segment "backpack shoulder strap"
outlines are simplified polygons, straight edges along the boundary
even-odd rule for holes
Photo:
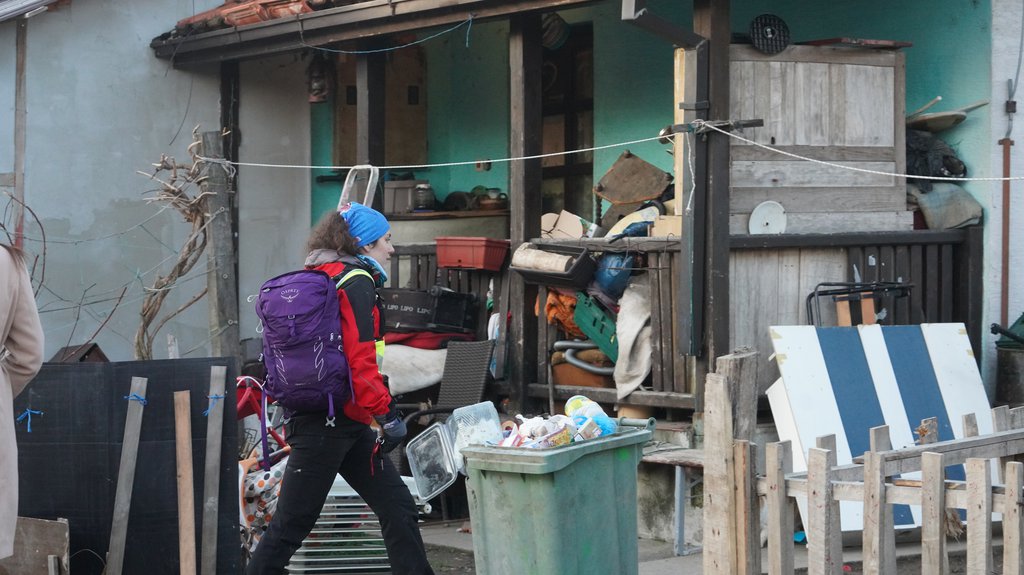
[[[336,276],[332,278],[336,283],[336,289],[340,290],[352,279],[359,276],[364,276],[368,278],[373,282],[374,280],[372,275],[366,270],[359,268],[355,268],[339,276]]]

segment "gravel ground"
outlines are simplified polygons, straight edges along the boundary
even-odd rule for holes
[[[438,574],[456,574],[475,575],[476,571],[474,561],[474,555],[470,552],[452,548],[427,544],[426,549],[428,558],[433,569]]]

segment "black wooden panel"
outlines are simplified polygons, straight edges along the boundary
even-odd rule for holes
[[[191,396],[196,525],[202,526],[206,423],[203,413],[209,405],[207,397],[211,365],[227,365],[227,400],[219,400],[225,408],[220,471],[217,573],[238,573],[239,567],[237,468],[237,431],[233,382],[238,370],[231,359],[203,358],[119,363],[45,364],[37,377],[15,401],[15,414],[30,408],[44,413],[33,416],[31,434],[23,421],[15,430],[19,447],[19,515],[45,519],[68,518],[72,559],[71,571],[77,575],[100,574],[108,546],[127,409],[131,378],[135,376],[148,379],[128,528],[123,573],[178,574],[176,475],[173,392],[189,389]],[[197,555],[208,538],[197,532]]]

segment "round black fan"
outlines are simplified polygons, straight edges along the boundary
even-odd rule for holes
[[[773,14],[761,14],[751,21],[749,33],[753,46],[759,51],[765,54],[772,55],[782,51],[790,44],[790,33],[787,25],[781,18]]]

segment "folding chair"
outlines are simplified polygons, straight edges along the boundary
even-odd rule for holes
[[[808,325],[821,326],[822,321],[820,298],[828,296],[835,302],[837,326],[868,325],[877,323],[876,317],[877,309],[876,301],[884,297],[895,298],[909,297],[913,284],[896,282],[843,282],[841,283],[821,283],[806,297],[805,304]],[[854,301],[860,305],[854,306]]]

